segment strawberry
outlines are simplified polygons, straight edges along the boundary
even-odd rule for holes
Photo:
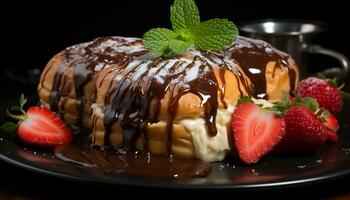
[[[333,114],[329,113],[329,115],[326,119],[325,123],[324,123],[327,128],[332,130],[336,132],[338,131],[340,127],[339,124],[338,120],[336,118]]]
[[[337,133],[331,130],[326,130],[325,136],[326,134],[327,140],[328,140],[332,142],[335,142],[339,140],[337,139],[339,139],[337,134],[335,134]]]
[[[21,113],[21,115],[15,115],[10,113],[9,111],[7,112],[9,117],[19,120],[19,123],[17,124],[10,122],[5,123],[2,127],[5,131],[9,132],[14,131],[18,128],[18,136],[20,140],[24,143],[29,145],[33,145],[41,147],[49,147],[64,144],[68,144],[72,142],[72,132],[60,118],[53,112],[46,108],[34,106],[29,108],[26,113],[23,109],[23,105],[27,102],[23,95],[22,95],[20,99],[20,106],[15,106],[10,110],[15,110]]]
[[[310,109],[306,106],[297,105],[289,108],[285,113],[284,119],[286,124],[286,131],[285,135],[281,141],[276,148],[276,152],[281,153],[298,153],[311,152],[315,151],[321,147],[324,143],[326,139],[326,133],[327,129],[325,129],[323,123],[319,117]]]
[[[338,137],[337,134],[336,134],[339,129],[339,123],[334,115],[330,114],[329,115],[326,119],[324,123],[325,126],[328,130],[326,132],[327,139],[333,142],[334,142],[338,141]]]
[[[246,102],[238,105],[233,114],[232,121],[232,126],[234,137],[234,141],[240,157],[245,163],[250,164],[258,162],[261,157],[262,157],[272,150],[278,144],[285,133],[285,124],[282,118],[271,112],[265,109],[261,108],[257,105],[251,102]]]
[[[333,113],[337,113],[341,111],[343,103],[341,93],[340,91],[341,87],[337,89],[335,80],[325,80],[313,77],[309,77],[299,83],[297,94],[302,98],[306,97],[310,97],[315,98],[318,102],[319,106],[325,108],[331,112]]]

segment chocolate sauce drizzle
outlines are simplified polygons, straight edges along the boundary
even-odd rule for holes
[[[203,161],[198,160],[181,158],[174,156],[170,160],[166,156],[152,155],[150,153],[139,151],[130,151],[124,154],[119,153],[113,149],[106,149],[104,152],[90,147],[90,143],[88,137],[81,137],[75,145],[69,145],[59,146],[55,148],[54,153],[57,158],[66,162],[74,164],[80,167],[88,168],[91,170],[97,170],[97,173],[103,173],[108,176],[116,174],[118,176],[122,175],[127,176],[131,176],[157,178],[179,181],[190,178],[200,178],[208,176],[212,169],[211,164]]]
[[[254,97],[268,99],[266,92],[266,79],[265,75],[266,70],[266,66],[268,62],[275,61],[278,67],[284,67],[288,69],[289,77],[290,77],[291,95],[294,91],[296,82],[296,73],[294,68],[289,64],[288,60],[290,57],[286,54],[273,48],[270,44],[260,40],[256,40],[239,36],[233,43],[230,47],[223,51],[223,54],[236,60],[239,65],[241,66],[245,73],[252,81],[254,86]]]
[[[52,110],[60,112],[64,107],[65,101],[61,97],[69,96],[73,86],[69,82],[68,71],[72,70],[74,81],[74,92],[79,103],[78,110],[83,108],[84,86],[92,80],[97,72],[103,69],[109,70],[105,76],[113,74],[112,78],[105,96],[103,109],[105,130],[104,147],[110,147],[110,137],[113,125],[118,122],[122,128],[123,140],[122,144],[117,147],[120,151],[116,151],[112,148],[105,148],[105,151],[96,151],[88,145],[80,146],[63,146],[55,149],[55,154],[59,159],[88,167],[96,167],[119,173],[117,174],[168,177],[200,177],[204,177],[208,175],[211,169],[210,164],[201,161],[178,158],[172,155],[172,135],[180,100],[186,94],[191,93],[199,97],[208,134],[213,137],[217,134],[216,123],[216,117],[218,106],[229,107],[225,101],[226,84],[225,77],[226,71],[232,71],[237,81],[238,89],[242,98],[245,92],[258,98],[267,98],[266,91],[265,69],[268,61],[276,61],[279,67],[288,67],[292,90],[295,84],[296,74],[288,62],[288,56],[274,49],[266,43],[242,37],[237,38],[231,47],[222,52],[225,56],[235,59],[243,69],[238,68],[231,59],[215,53],[192,50],[186,55],[175,58],[151,57],[139,39],[126,39],[118,37],[103,37],[91,42],[77,45],[68,48],[62,52],[63,59],[57,68],[50,95],[49,102]],[[151,124],[159,122],[162,102],[165,98],[169,98],[167,125],[167,156],[151,156],[148,152],[148,135],[146,127]],[[143,138],[143,152],[137,151],[135,147],[138,137]],[[245,77],[246,73],[256,87],[252,90],[252,86]],[[92,124],[96,124],[97,117],[91,118]]]
[[[53,82],[49,100],[50,107],[53,111],[60,112],[64,106],[65,102],[59,102],[61,97],[67,97],[71,91],[71,84],[68,80],[68,75],[67,71],[73,70],[74,90],[78,104],[78,109],[80,112],[83,107],[82,103],[83,91],[85,85],[90,82],[96,72],[101,70],[106,67],[121,62],[134,56],[139,56],[144,54],[147,52],[142,45],[137,48],[131,52],[128,52],[128,47],[133,46],[134,48],[136,43],[141,43],[142,40],[130,38],[129,40],[119,37],[101,37],[103,38],[98,38],[91,42],[75,45],[66,49],[62,52],[63,58],[57,69]],[[61,109],[57,106],[60,104]],[[81,117],[79,116],[78,122]]]
[[[117,69],[116,74],[127,71],[124,75],[118,74],[123,77],[109,88],[104,105],[107,105],[104,114],[105,136],[105,145],[109,145],[109,139],[112,127],[118,120],[122,128],[123,132],[123,140],[122,147],[128,150],[133,149],[137,138],[140,137],[140,133],[147,134],[145,127],[150,124],[155,123],[159,121],[158,117],[160,112],[161,102],[168,92],[170,95],[170,100],[168,112],[167,131],[167,151],[170,156],[171,152],[171,140],[173,129],[173,123],[177,113],[179,102],[182,96],[191,93],[199,97],[202,103],[207,130],[210,136],[215,136],[217,132],[215,122],[218,105],[218,93],[219,85],[214,70],[219,70],[221,77],[225,70],[233,70],[234,67],[224,64],[217,54],[211,53],[195,52],[198,54],[189,54],[190,58],[183,57],[174,59],[158,58],[154,59],[142,60],[135,59],[127,65],[123,65],[123,70]],[[149,113],[151,104],[153,106],[152,113]],[[221,101],[226,105],[223,98],[221,96]],[[217,63],[219,58],[220,63]],[[215,58],[209,59],[211,57]]]

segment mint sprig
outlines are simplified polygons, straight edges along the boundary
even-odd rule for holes
[[[200,18],[199,11],[194,1],[195,0],[175,0],[173,5],[171,6],[170,11],[171,15],[170,17],[172,25],[174,31],[179,32],[184,31],[182,30],[190,29],[200,24]]]
[[[195,47],[204,50],[216,51],[224,48],[231,43],[238,35],[238,29],[232,22],[226,19],[212,19],[202,22],[200,20],[199,12],[194,0],[175,0],[170,10],[170,17],[173,29],[159,28],[152,29],[145,33],[143,37],[143,41],[147,49],[160,56],[163,55],[178,55],[186,53],[190,47]]]

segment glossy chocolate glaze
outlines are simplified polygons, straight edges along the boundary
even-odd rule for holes
[[[68,81],[67,72],[69,70],[73,70],[74,88],[74,92],[78,101],[78,110],[82,109],[82,104],[83,90],[85,85],[90,82],[96,72],[110,65],[121,62],[134,56],[142,55],[147,52],[141,44],[137,47],[128,49],[128,47],[133,47],[137,43],[141,43],[141,39],[131,38],[127,39],[119,37],[101,37],[103,38],[98,38],[91,42],[75,45],[64,50],[61,54],[63,55],[63,59],[57,68],[54,78],[49,100],[50,108],[54,111],[59,111],[58,105],[61,96],[68,96],[71,88]],[[62,109],[64,106],[64,102],[60,102]],[[43,79],[45,80],[46,76],[44,73]]]
[[[244,79],[235,66],[225,63],[225,61],[220,55],[213,53],[195,51],[183,57],[170,59],[164,58],[158,58],[142,60],[134,60],[126,65],[119,65],[122,69],[117,68],[115,73],[126,72],[115,84],[111,84],[107,94],[104,105],[107,105],[104,111],[105,145],[108,146],[112,127],[116,122],[119,122],[123,131],[123,139],[122,148],[127,150],[134,149],[137,138],[139,138],[141,133],[145,139],[144,146],[147,150],[147,133],[145,127],[150,124],[158,122],[158,118],[161,106],[161,102],[167,93],[170,93],[170,100],[168,112],[167,131],[167,151],[170,156],[171,152],[171,137],[173,129],[173,124],[181,97],[189,93],[194,94],[200,98],[204,112],[204,119],[206,123],[207,131],[210,136],[215,136],[217,133],[215,120],[218,107],[218,93],[221,94],[219,98],[225,106],[224,95],[225,82],[223,77],[226,70],[233,70],[242,83]],[[221,81],[224,86],[219,86],[214,70],[219,71]],[[149,113],[151,104],[153,106],[152,113]],[[245,90],[250,91],[247,85]]]
[[[199,178],[208,176],[211,170],[211,164],[200,160],[179,158],[174,156],[167,157],[165,156],[153,155],[149,153],[137,151],[131,151],[125,152],[110,148],[103,151],[93,148],[89,145],[90,141],[86,137],[79,140],[78,144],[72,145],[68,145],[56,147],[54,152],[56,157],[61,160],[78,165],[83,167],[92,168],[109,173],[115,173],[119,175],[136,176],[168,179],[173,180],[179,180],[191,178]]]
[[[117,81],[111,81],[104,102],[105,107],[103,111],[105,132],[104,151],[96,150],[85,143],[72,146],[62,146],[55,149],[55,154],[59,159],[87,167],[93,167],[116,173],[129,175],[159,177],[172,179],[177,178],[204,177],[208,175],[211,169],[210,164],[196,160],[181,159],[173,156],[171,150],[171,138],[174,121],[181,97],[189,93],[193,93],[200,98],[204,112],[203,118],[206,123],[207,131],[210,136],[215,136],[217,132],[215,122],[217,109],[220,103],[226,108],[228,104],[224,101],[226,81],[225,83],[225,71],[233,71],[237,80],[239,93],[243,96],[242,87],[249,94],[259,98],[267,98],[266,93],[265,67],[269,61],[276,61],[279,66],[289,68],[291,86],[294,87],[295,77],[295,72],[288,63],[288,56],[274,49],[266,43],[246,38],[240,37],[223,53],[236,60],[243,68],[243,72],[239,69],[229,60],[222,56],[215,53],[195,51],[185,56],[172,59],[164,58],[147,57],[148,52],[141,46],[135,46],[140,40],[136,39],[128,40],[116,37],[107,37],[97,39],[90,43],[85,43],[68,48],[63,52],[64,58],[58,67],[55,75],[50,97],[50,105],[52,110],[57,111],[60,97],[68,95],[69,89],[66,72],[73,68],[74,77],[75,93],[78,100],[82,101],[84,87],[93,77],[96,72],[108,66],[113,66],[113,80],[123,74],[121,79]],[[167,131],[167,156],[156,156],[148,154],[148,135],[146,126],[159,121],[161,102],[166,94],[170,94],[170,100],[168,112]],[[116,122],[120,123],[123,133],[123,143],[117,147],[111,147],[108,142],[112,127]],[[139,137],[143,137],[143,151],[137,151],[135,147],[136,141]],[[244,77],[245,72],[255,85],[255,91],[252,91],[251,86]],[[219,77],[215,76],[214,70],[219,71]],[[96,116],[90,122],[96,124]],[[219,87],[218,79],[223,83]],[[257,73],[252,73],[253,67]],[[65,106],[62,101],[60,106]],[[145,56],[142,60],[139,56]],[[149,112],[152,105],[152,113]],[[79,105],[79,110],[83,106]]]
[[[295,69],[290,65],[288,60],[290,57],[286,54],[273,48],[270,44],[260,40],[256,40],[240,36],[234,41],[230,47],[223,51],[223,54],[232,58],[236,60],[239,65],[241,66],[245,73],[251,80],[254,86],[254,97],[268,99],[266,92],[266,78],[265,73],[268,62],[275,61],[278,67],[284,67],[288,69],[289,77],[290,77],[291,95],[294,90],[295,86],[296,76]]]

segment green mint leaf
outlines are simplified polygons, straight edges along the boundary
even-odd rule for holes
[[[186,53],[186,51],[187,51],[189,47],[193,45],[193,42],[189,41],[184,41],[176,39],[174,39],[169,41],[169,50],[170,48],[171,52],[177,54],[175,55],[180,55]]]
[[[194,0],[175,0],[173,5],[171,7],[170,11],[171,15],[170,19],[171,19],[172,26],[174,31],[179,33],[180,32],[185,29],[189,29],[193,27],[198,25],[200,22],[200,18],[198,9]]]
[[[252,97],[246,96],[243,97],[239,99],[238,99],[237,103],[236,107],[237,106],[244,103],[254,103],[254,101],[250,98]]]
[[[191,29],[191,33],[193,34],[193,39],[196,47],[206,50],[213,50],[213,51],[222,49],[226,47],[227,45],[231,44],[234,39],[238,36],[238,30],[236,26],[231,22],[226,19],[211,19],[206,21]]]
[[[1,126],[1,128],[2,130],[8,133],[12,133],[16,131],[18,125],[12,122],[7,122],[5,123]]]
[[[171,19],[173,30],[162,28],[158,28],[152,29],[144,34],[143,39],[146,48],[159,56],[163,55],[184,54],[192,46],[204,50],[209,50],[214,51],[222,49],[232,43],[232,42],[238,34],[238,29],[234,24],[226,19],[212,19],[201,23],[200,20],[199,12],[194,0],[175,0],[170,10],[171,14]]]
[[[178,35],[178,34],[171,30],[164,28],[156,28],[150,30],[143,35],[143,41],[146,48],[155,53],[158,55],[162,55],[166,54],[169,50],[169,45],[170,41],[175,39]]]

